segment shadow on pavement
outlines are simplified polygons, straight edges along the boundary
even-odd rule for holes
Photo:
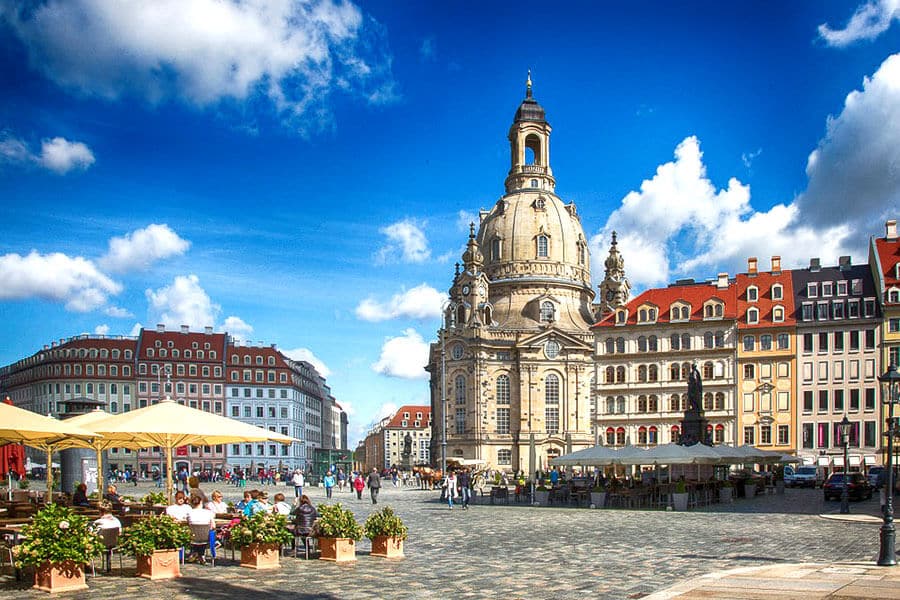
[[[254,587],[236,585],[229,582],[205,577],[182,577],[177,580],[178,586],[182,588],[184,593],[195,599],[206,600],[233,600],[237,598],[252,598],[262,600],[285,600],[285,590],[265,590]],[[289,595],[291,599],[304,600],[313,600],[317,599],[330,600],[337,600],[338,596],[317,591],[308,593],[292,591]]]

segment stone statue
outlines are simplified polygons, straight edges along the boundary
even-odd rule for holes
[[[687,396],[688,400],[688,406],[681,424],[681,435],[679,443],[683,445],[691,445],[697,443],[709,443],[709,436],[707,431],[708,423],[702,414],[702,379],[695,363],[689,375]]]
[[[695,363],[693,364],[688,381],[688,390],[689,410],[699,412],[701,406],[702,390],[702,379]]]
[[[411,456],[412,450],[412,438],[408,431],[403,440],[403,445],[402,456],[407,457]]]

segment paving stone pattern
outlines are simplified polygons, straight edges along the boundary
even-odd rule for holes
[[[292,598],[356,599],[387,598],[501,598],[505,600],[543,598],[639,598],[702,574],[734,568],[804,562],[873,561],[878,551],[878,524],[824,520],[818,514],[837,511],[838,503],[823,501],[820,490],[788,489],[784,495],[760,496],[688,512],[533,507],[524,505],[475,505],[466,511],[437,502],[438,492],[383,487],[378,506],[391,505],[411,529],[405,547],[406,559],[390,560],[369,556],[370,544],[366,538],[358,544],[358,561],[350,565],[285,557],[278,571],[252,571],[220,556],[215,567],[187,564],[179,580],[151,582],[134,577],[134,560],[125,559],[125,573],[119,575],[115,558],[113,574],[87,578],[90,591],[66,594],[65,598],[168,600],[188,598],[216,600],[243,598],[283,599]],[[0,599],[48,597],[13,579],[5,566],[0,581]],[[374,508],[365,492],[362,501],[346,491],[333,498],[352,508],[361,523]],[[877,499],[851,505],[852,512],[878,515]],[[324,489],[307,489],[315,503],[324,502]],[[238,500],[238,489],[225,486],[226,500]],[[290,501],[293,488],[283,488]],[[132,493],[130,487],[119,492]]]

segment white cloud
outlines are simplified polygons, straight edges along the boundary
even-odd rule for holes
[[[110,327],[106,324],[103,324],[96,326],[94,332],[97,335],[104,335],[104,336],[108,334],[110,330]]]
[[[441,305],[446,299],[446,295],[424,283],[418,286],[394,295],[389,301],[381,303],[371,296],[360,302],[355,311],[358,318],[365,321],[376,322],[401,318],[407,318],[423,320],[441,317]]]
[[[76,168],[84,170],[91,166],[95,161],[95,157],[89,148],[82,142],[71,142],[61,137],[56,137],[50,140],[43,140],[42,149],[39,161],[42,166],[59,174],[64,174]]]
[[[428,360],[429,345],[414,328],[405,329],[401,336],[395,337],[388,337],[382,347],[379,360],[372,365],[372,370],[379,374],[404,379],[428,379],[428,374],[424,369]]]
[[[383,264],[400,261],[410,263],[422,263],[430,258],[430,250],[428,246],[428,242],[423,230],[424,226],[413,219],[405,219],[381,229],[380,232],[388,238],[387,243],[376,253],[376,263]]]
[[[894,20],[900,20],[900,0],[873,0],[859,6],[849,20],[845,28],[836,30],[831,28],[826,24],[819,25],[818,30],[821,37],[828,45],[836,47],[844,47],[861,40],[871,41],[886,31],[891,25]]]
[[[105,314],[111,317],[118,318],[130,318],[134,316],[131,312],[126,309],[120,307],[112,306],[108,306],[104,311]]]
[[[81,142],[71,142],[61,137],[43,140],[41,154],[37,155],[32,152],[27,143],[13,136],[6,131],[0,137],[0,162],[23,165],[38,165],[61,175],[75,169],[86,170],[95,162],[95,158],[88,146]]]
[[[319,374],[326,378],[331,375],[331,371],[324,362],[315,355],[311,350],[303,347],[289,350],[280,350],[284,355],[296,361],[304,361],[309,363],[315,367]]]
[[[176,98],[201,107],[233,101],[263,98],[282,117],[301,127],[310,117],[328,112],[325,100],[335,88],[376,103],[396,98],[390,71],[391,63],[384,27],[363,15],[355,5],[347,1],[315,0],[296,2],[281,0],[224,1],[218,0],[158,0],[152,1],[50,0],[36,7],[8,8],[0,14],[26,46],[33,66],[60,85],[82,93],[111,99],[136,95],[154,103]]]
[[[825,136],[808,158],[806,171],[809,179],[807,190],[798,198],[797,203],[805,220],[814,225],[831,226],[840,223],[848,223],[857,230],[872,233],[880,231],[886,218],[895,217],[900,210],[900,54],[894,54],[886,59],[872,77],[864,79],[862,89],[851,92],[846,98],[842,112],[837,117],[828,117]]]
[[[129,334],[130,337],[135,337],[139,335],[143,327],[142,323],[136,322],[133,326]]]
[[[253,327],[237,316],[229,316],[223,321],[222,329],[236,339],[242,341],[248,340],[253,331]]]
[[[480,217],[474,213],[460,209],[457,214],[457,220],[456,222],[458,230],[469,234],[471,224],[476,224],[476,229],[480,221]]]
[[[192,274],[187,276],[177,276],[169,286],[153,290],[148,289],[145,293],[149,304],[150,316],[156,318],[154,322],[164,324],[169,328],[175,329],[183,325],[187,325],[194,329],[201,329],[207,326],[212,326],[216,321],[216,317],[221,309],[219,305],[213,303],[208,295],[200,285],[197,275]]]
[[[777,204],[765,212],[755,211],[750,204],[750,188],[733,177],[726,188],[717,190],[707,176],[698,138],[688,137],[675,149],[675,160],[659,166],[653,178],[642,183],[639,191],[630,192],[610,217],[603,231],[592,239],[592,252],[601,257],[605,257],[611,231],[619,231],[619,247],[623,254],[629,279],[635,288],[662,285],[679,276],[694,276],[700,269],[723,268],[732,273],[745,270],[747,257],[781,255],[785,266],[797,264],[814,256],[836,261],[839,255],[849,253],[845,245],[851,230],[837,220],[827,227],[813,229],[797,204]],[[714,276],[716,272],[707,272],[705,276]]]
[[[146,269],[155,261],[179,255],[184,254],[190,246],[190,242],[183,239],[166,224],[152,224],[144,228],[136,230],[123,236],[110,239],[108,253],[98,262],[111,272],[123,272]]]
[[[42,255],[35,250],[26,256],[11,253],[0,257],[0,280],[3,284],[0,288],[0,299],[22,299],[35,297],[58,302],[63,302],[68,310],[79,312],[86,312],[94,310],[104,305],[109,297],[122,292],[122,286],[98,270],[94,263],[82,257],[70,257],[61,253]]]

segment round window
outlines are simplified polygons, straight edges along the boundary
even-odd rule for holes
[[[545,352],[547,357],[552,359],[556,358],[559,354],[560,350],[560,346],[558,342],[552,340],[547,342],[545,348]]]
[[[452,358],[457,360],[462,358],[464,350],[462,344],[457,344],[453,346],[451,353],[452,353]]]

